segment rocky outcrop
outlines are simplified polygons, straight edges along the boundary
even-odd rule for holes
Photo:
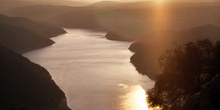
[[[70,110],[68,106],[67,106],[65,94],[63,92],[55,83],[52,79],[50,75],[47,70],[40,66],[31,62],[27,59],[16,53],[1,46],[0,47],[0,92],[0,109],[3,110],[11,110],[9,109],[16,110],[20,109],[25,110]]]

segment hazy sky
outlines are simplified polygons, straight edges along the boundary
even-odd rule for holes
[[[60,1],[59,2],[65,1],[69,1],[82,2],[82,3],[85,2],[83,3],[87,2],[91,3],[103,1],[110,1],[125,2],[130,2],[145,1],[151,1],[160,2],[175,1],[188,2],[192,2],[192,1],[196,2],[194,1],[199,2],[208,2],[206,1],[210,2],[215,1],[220,1],[218,0],[38,0],[41,1],[58,1],[56,2]],[[25,1],[39,1],[37,0],[22,0]]]
[[[138,1],[188,1],[186,2],[194,1],[198,2],[207,1],[219,1],[217,0],[65,0],[68,1],[72,1],[85,2],[94,2],[107,1],[114,1],[125,2]]]
[[[114,1],[125,2],[138,1],[150,1],[148,0],[65,0],[68,1],[75,1],[88,2],[94,2],[107,1]]]

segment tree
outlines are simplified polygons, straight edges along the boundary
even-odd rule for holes
[[[207,88],[206,85],[220,74],[220,42],[212,43],[210,40],[206,39],[204,40],[199,40],[195,42],[190,42],[183,45],[179,45],[175,44],[173,48],[166,51],[166,53],[161,56],[159,60],[162,70],[162,74],[158,75],[155,80],[155,86],[148,92],[149,96],[148,99],[151,106],[161,106],[165,110],[182,110],[188,106],[189,106],[188,100],[197,94],[199,94]],[[215,93],[220,93],[219,89],[212,89]],[[207,100],[214,101],[208,97]],[[215,109],[218,105],[213,105]],[[210,84],[216,84],[215,82]],[[213,93],[209,95],[214,95]],[[215,80],[218,81],[220,80]],[[211,86],[213,85],[208,85]],[[210,92],[212,91],[207,91]]]

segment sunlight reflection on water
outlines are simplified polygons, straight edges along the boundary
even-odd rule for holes
[[[52,39],[57,43],[52,46],[23,54],[27,57],[32,61],[41,65],[47,69],[51,73],[52,77],[58,86],[65,92],[67,99],[69,107],[73,110],[149,110],[146,101],[146,93],[144,89],[148,89],[152,87],[154,83],[150,79],[145,76],[138,74],[133,65],[128,62],[132,54],[128,49],[130,43],[125,42],[121,42],[111,41],[95,37],[92,35],[101,35],[101,33],[104,38],[105,33],[86,31],[84,30],[66,29],[68,33]]]
[[[146,100],[147,96],[146,92],[142,86],[138,85],[133,86],[129,86],[124,84],[120,84],[117,86],[119,86],[124,89],[127,89],[125,90],[129,92],[128,93],[122,96],[121,97],[121,104],[120,102],[121,107],[125,110],[160,110],[160,108],[156,107],[158,108],[150,108],[149,105]]]

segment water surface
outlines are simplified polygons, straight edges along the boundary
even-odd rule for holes
[[[147,78],[137,73],[133,65],[129,63],[129,59],[132,54],[128,49],[131,43],[124,42],[110,41],[105,39],[104,36],[107,33],[101,32],[94,32],[82,30],[70,29],[65,29],[68,33],[57,37],[52,39],[56,42],[53,46],[48,47],[38,50],[30,52],[23,54],[27,57],[32,61],[41,65],[47,69],[50,73],[57,84],[65,93],[67,97],[69,107],[74,110],[148,110],[148,106],[145,100],[146,99],[146,95],[145,91],[153,86],[153,82]]]

